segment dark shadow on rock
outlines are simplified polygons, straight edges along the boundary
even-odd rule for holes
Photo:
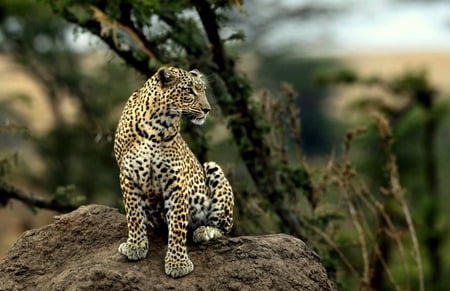
[[[195,266],[194,272],[183,278],[173,279],[165,275],[163,265],[167,242],[166,235],[150,233],[150,249],[146,259],[136,262],[130,262],[117,251],[119,244],[126,240],[127,230],[125,217],[113,208],[97,205],[83,206],[75,211],[55,218],[55,222],[42,228],[25,232],[0,262],[0,290],[164,290],[168,289],[187,290],[336,290],[335,286],[328,278],[325,270],[316,254],[308,248],[302,241],[291,236],[281,234],[258,236],[225,238],[199,245],[190,243],[188,247],[189,255]]]

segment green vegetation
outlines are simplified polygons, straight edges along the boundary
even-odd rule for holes
[[[242,40],[243,34],[238,30],[223,35],[223,28],[230,29],[232,12],[242,10],[240,1],[69,1],[46,0],[42,4],[23,0],[0,3],[0,48],[2,53],[26,70],[30,77],[39,84],[50,107],[51,129],[35,133],[12,105],[29,106],[29,96],[1,96],[0,121],[0,205],[6,205],[10,199],[20,200],[34,208],[47,208],[65,212],[87,203],[101,203],[121,207],[117,168],[112,153],[112,139],[121,110],[130,93],[135,89],[162,64],[174,64],[187,69],[197,68],[208,76],[213,113],[204,128],[185,125],[186,138],[201,161],[213,159],[221,162],[232,182],[236,197],[235,235],[274,232],[285,232],[301,238],[319,253],[331,277],[335,279],[341,289],[412,290],[438,290],[449,283],[443,275],[450,270],[450,258],[442,255],[449,237],[443,230],[449,219],[444,201],[444,178],[450,170],[442,165],[438,157],[449,142],[441,137],[450,129],[443,126],[449,108],[421,70],[408,72],[390,80],[363,77],[334,60],[310,60],[285,54],[271,55],[256,52],[262,61],[254,83],[235,68],[240,52],[235,40]],[[403,105],[393,108],[376,99],[367,98],[353,104],[351,109],[366,117],[357,126],[339,123],[326,116],[320,108],[325,95],[337,86],[378,87]],[[79,51],[67,40],[69,36],[82,30],[97,36],[98,44],[94,50]],[[41,197],[23,190],[22,184],[48,195]],[[111,61],[102,63],[95,59],[100,54],[109,54]],[[31,156],[41,165],[38,171],[27,162]],[[70,115],[63,105],[68,103],[72,109]],[[22,149],[28,149],[33,155],[24,154]],[[226,124],[223,136],[217,135]],[[315,164],[311,160],[328,161]]]

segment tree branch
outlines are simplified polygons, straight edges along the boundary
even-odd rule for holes
[[[157,58],[153,51],[145,44],[148,44],[148,40],[146,40],[144,36],[135,30],[131,24],[132,23],[124,24],[116,20],[111,19],[101,10],[95,6],[89,6],[93,12],[93,16],[96,21],[104,25],[100,32],[103,36],[109,32],[107,31],[117,28],[119,28],[128,33],[128,34],[134,41],[145,53],[149,58],[157,60]],[[117,44],[114,45],[117,47]]]
[[[82,24],[77,22],[73,22],[76,24],[87,29],[92,33],[96,35],[106,43],[110,48],[112,50],[120,57],[125,61],[125,63],[129,65],[137,70],[144,75],[148,77],[152,75],[156,72],[149,67],[149,63],[150,59],[147,55],[142,59],[140,60],[134,55],[132,50],[124,50],[119,48],[116,44],[113,37],[108,35],[108,36],[103,35],[101,31],[101,24],[94,20],[90,20]]]
[[[230,127],[239,149],[240,154],[260,193],[265,195],[272,204],[275,211],[287,227],[289,232],[306,240],[302,227],[303,223],[299,219],[297,213],[286,205],[286,198],[296,194],[297,188],[292,179],[293,172],[286,167],[282,168],[274,164],[271,154],[271,149],[265,141],[265,131],[261,116],[251,103],[250,99],[251,89],[244,78],[240,78],[235,69],[233,59],[227,56],[220,37],[217,16],[210,3],[204,0],[191,0],[196,9],[208,38],[212,52],[213,60],[216,65],[215,71],[223,80],[227,88],[229,96],[225,96],[217,90],[217,100],[225,116],[240,116],[230,120]],[[302,186],[301,190],[308,194],[313,189]],[[277,177],[285,177],[284,183],[277,182]],[[309,180],[309,175],[304,169],[306,178]],[[303,185],[311,185],[310,181],[306,181]]]
[[[193,0],[192,2],[196,9],[206,33],[209,40],[212,51],[213,59],[214,63],[218,66],[218,71],[227,71],[226,61],[226,57],[224,51],[223,44],[220,38],[219,33],[219,26],[216,17],[216,15],[210,4],[206,1],[202,0]]]
[[[102,27],[102,23],[98,21],[94,18],[89,20],[81,20],[74,15],[70,10],[66,8],[60,11],[56,10],[52,5],[55,13],[59,13],[64,18],[68,21],[78,26],[86,29],[92,33],[97,36],[108,45],[111,50],[113,51],[129,65],[137,70],[145,76],[149,76],[153,75],[156,71],[152,70],[149,66],[150,58],[148,54],[145,54],[145,58],[139,59],[134,54],[132,49],[125,50],[120,48],[117,43],[113,34],[105,34]],[[103,9],[100,7],[96,7],[100,10]],[[147,41],[143,41],[144,43]]]
[[[5,183],[0,183],[0,205],[6,205],[10,199],[13,199],[21,201],[29,206],[61,212],[69,212],[74,210],[78,207],[69,204],[63,203],[54,198],[49,200],[41,197],[35,196],[34,194],[27,192]]]

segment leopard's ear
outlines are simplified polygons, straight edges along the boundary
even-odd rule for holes
[[[159,77],[162,87],[166,87],[169,86],[175,82],[177,77],[175,73],[171,68],[167,67],[163,67],[159,69],[157,73]]]

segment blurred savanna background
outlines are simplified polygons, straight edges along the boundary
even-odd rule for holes
[[[129,95],[162,65],[175,65],[188,69],[197,68],[207,76],[210,88],[208,96],[214,108],[203,128],[184,123],[183,135],[201,161],[214,160],[223,166],[233,185],[236,198],[234,235],[284,232],[299,237],[318,253],[330,276],[342,290],[446,290],[450,284],[450,204],[450,180],[450,2],[394,0],[356,1],[249,0],[105,1],[4,0],[0,5],[0,257],[4,255],[24,231],[51,223],[54,216],[70,211],[83,204],[98,203],[122,209],[117,167],[112,152],[114,132],[122,109]]]

